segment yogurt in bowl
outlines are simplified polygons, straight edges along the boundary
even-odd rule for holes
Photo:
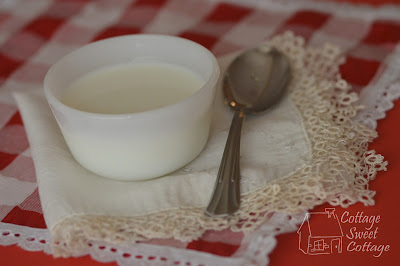
[[[176,170],[187,164],[199,154],[207,142],[211,122],[212,110],[219,73],[219,69],[216,59],[207,49],[196,43],[182,38],[163,35],[152,35],[140,34],[111,38],[89,44],[67,55],[50,68],[45,78],[44,87],[46,97],[69,148],[73,156],[82,166],[99,175],[114,179],[127,181],[142,180],[163,176]]]

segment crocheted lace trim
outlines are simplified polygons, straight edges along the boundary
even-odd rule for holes
[[[108,263],[114,261],[119,265],[188,265],[219,265],[223,266],[262,265],[267,265],[269,260],[268,256],[275,247],[277,242],[275,236],[279,234],[294,232],[298,229],[298,225],[303,221],[306,213],[300,213],[297,215],[291,215],[280,213],[274,213],[259,229],[241,241],[241,246],[246,248],[238,252],[241,255],[229,257],[223,257],[204,252],[195,252],[194,251],[176,247],[141,243],[133,243],[129,245],[120,245],[103,242],[92,241],[83,249],[72,255],[77,257],[89,254],[94,259],[100,262]],[[53,240],[49,230],[21,226],[5,223],[0,223],[0,245],[8,246],[16,244],[22,248],[29,251],[41,251],[51,255],[53,251],[49,243]]]
[[[360,95],[360,99],[364,105],[370,107],[364,109],[357,113],[356,117],[353,120],[375,129],[377,126],[377,120],[382,119],[386,117],[386,111],[392,109],[394,105],[393,101],[400,98],[400,76],[399,72],[400,66],[400,45],[397,46],[389,58],[387,65],[390,67],[387,67],[378,81],[374,84],[369,85],[363,89]]]
[[[321,47],[305,47],[304,40],[289,32],[275,37],[266,45],[265,49],[274,46],[290,58],[293,75],[288,96],[302,114],[304,126],[312,146],[312,160],[287,176],[258,189],[243,195],[240,210],[231,219],[211,218],[203,215],[203,208],[175,209],[137,217],[122,217],[87,215],[78,215],[65,218],[52,228],[54,255],[59,256],[68,256],[87,248],[89,241],[104,241],[117,244],[123,244],[155,238],[173,238],[183,241],[189,241],[199,238],[207,229],[220,230],[229,228],[234,231],[252,232],[267,220],[271,213],[276,211],[291,214],[295,214],[326,202],[332,205],[346,207],[356,202],[361,202],[365,205],[374,205],[374,191],[369,190],[368,184],[380,170],[386,170],[387,163],[382,156],[368,149],[368,145],[378,134],[373,130],[351,120],[361,108],[357,104],[358,96],[354,93],[349,92],[351,86],[339,75],[339,65],[344,61],[339,48],[328,44]]]

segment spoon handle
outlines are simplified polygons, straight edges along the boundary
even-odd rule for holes
[[[214,187],[213,193],[208,206],[205,211],[206,214],[213,217],[224,217],[232,214],[239,209],[240,201],[240,147],[241,131],[244,117],[244,113],[238,109],[234,114],[225,148],[224,151],[216,181]]]

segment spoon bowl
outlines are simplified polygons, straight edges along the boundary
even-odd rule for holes
[[[286,87],[290,80],[290,64],[288,60],[284,55],[274,48],[270,49],[263,47],[247,51],[238,56],[229,66],[224,79],[223,88],[226,100],[225,103],[232,108],[246,113],[255,114],[263,112],[278,102],[284,93]]]
[[[235,111],[224,152],[211,199],[205,211],[206,214],[213,217],[223,217],[231,215],[240,208],[240,142],[242,125],[245,114],[258,114],[263,113],[278,102],[282,98],[291,79],[291,74],[290,63],[287,57],[276,49],[265,46],[246,51],[238,56],[229,66],[226,72],[223,83],[223,89],[225,97],[225,103]]]

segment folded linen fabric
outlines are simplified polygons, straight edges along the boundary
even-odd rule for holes
[[[372,204],[374,192],[368,190],[368,181],[375,177],[377,171],[385,169],[386,163],[380,155],[368,150],[368,142],[377,136],[375,132],[351,121],[360,107],[356,105],[357,95],[349,93],[350,87],[338,74],[338,67],[342,61],[339,50],[331,45],[315,48],[306,48],[302,39],[289,33],[274,37],[267,45],[274,46],[286,53],[291,62],[293,77],[288,93],[282,101],[265,115],[250,117],[245,121],[241,147],[242,201],[241,210],[229,219],[211,218],[204,215],[203,210],[210,197],[224,147],[232,113],[223,103],[221,88],[216,97],[213,123],[208,143],[202,153],[187,166],[169,175],[148,181],[126,182],[110,180],[96,175],[81,167],[71,155],[41,90],[15,95],[27,131],[38,180],[39,192],[46,223],[53,235],[55,254],[67,256],[84,249],[91,240],[125,243],[153,238],[174,238],[184,241],[196,239],[208,229],[220,230],[228,228],[245,232],[254,230],[268,219],[268,213],[275,211],[294,213],[305,210],[327,201],[332,204],[345,206],[359,200],[366,204]],[[235,55],[219,59],[222,73]]]

